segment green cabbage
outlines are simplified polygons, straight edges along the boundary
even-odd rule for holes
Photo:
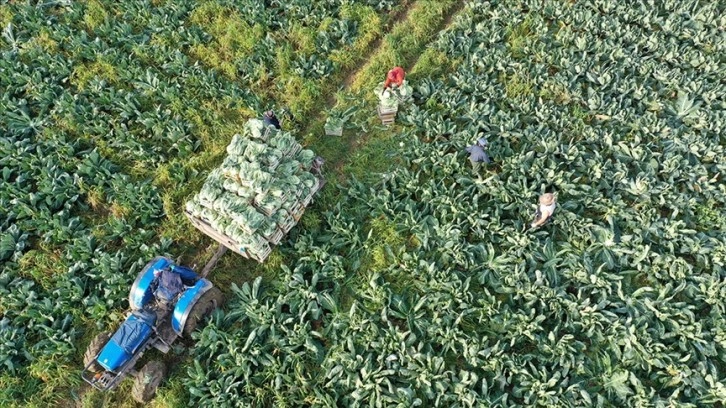
[[[227,191],[236,194],[238,194],[238,190],[242,187],[239,183],[234,180],[230,179],[228,179],[224,181],[223,188]]]
[[[199,201],[205,205],[215,202],[217,198],[221,196],[223,192],[222,188],[220,188],[211,184],[205,184],[200,191],[199,196]]]
[[[263,237],[269,238],[273,236],[278,230],[279,228],[275,222],[268,218],[260,229],[259,232]]]
[[[199,193],[186,204],[186,209],[193,215],[207,221],[213,229],[228,236],[251,254],[265,256],[270,246],[263,237],[273,238],[282,228],[286,230],[296,223],[290,212],[300,212],[300,199],[308,196],[317,182],[316,177],[307,171],[314,161],[315,155],[311,150],[301,150],[301,146],[290,133],[265,129],[261,121],[252,119],[245,126],[243,133],[234,135],[227,149],[227,155],[221,166],[211,171]],[[268,143],[263,139],[267,133],[271,137]]]
[[[257,211],[255,208],[250,205],[248,205],[246,209],[230,215],[235,222],[242,228],[247,230],[253,232],[263,225],[265,220],[265,216]]]
[[[245,149],[244,157],[250,161],[254,161],[258,160],[258,156],[262,155],[267,149],[267,145],[263,143],[258,142],[254,141],[249,141]]]
[[[297,148],[299,144],[296,140],[292,134],[285,132],[281,132],[276,135],[269,140],[269,145],[280,150],[285,154]]]
[[[256,194],[254,190],[254,188],[248,186],[242,185],[238,185],[237,195],[244,198],[249,199],[255,196]]]
[[[284,178],[293,175],[297,173],[301,170],[301,164],[296,160],[288,160],[290,161],[285,161],[279,165],[275,171],[275,176],[279,178]]]
[[[186,210],[190,213],[195,217],[200,217],[202,212],[204,208],[198,201],[198,193],[194,198],[186,203]]]
[[[238,134],[235,134],[231,142],[226,149],[227,153],[231,156],[241,156],[244,154],[247,144],[248,139],[244,138]]]
[[[298,161],[305,170],[309,170],[312,166],[313,162],[315,158],[315,154],[313,151],[306,149],[302,149],[295,157],[296,161]]]
[[[310,189],[314,186],[316,185],[317,181],[316,177],[312,174],[308,172],[302,172],[299,177],[306,188]]]
[[[259,139],[263,138],[265,134],[265,130],[264,122],[259,119],[250,119],[245,125],[244,134],[249,137]]]

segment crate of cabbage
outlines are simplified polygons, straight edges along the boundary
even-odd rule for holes
[[[271,251],[271,245],[278,244],[283,237],[299,220],[306,207],[325,182],[313,164],[316,158],[312,151],[303,149],[290,133],[267,127],[260,120],[252,119],[245,125],[242,133],[235,135],[227,148],[227,156],[221,166],[211,171],[199,193],[187,202],[185,213],[195,227],[221,244],[243,256],[263,262]]]
[[[393,124],[400,104],[407,102],[411,99],[413,91],[412,87],[408,85],[407,81],[403,81],[402,86],[383,90],[384,83],[382,82],[373,90],[379,99],[379,104],[377,111],[379,117],[384,125],[389,125]]]
[[[346,123],[357,111],[358,107],[354,105],[346,109],[345,111],[341,111],[337,109],[334,109],[329,112],[328,117],[324,126],[325,134],[329,136],[342,136],[343,130]]]

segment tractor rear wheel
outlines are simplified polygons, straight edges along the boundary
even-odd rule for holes
[[[155,395],[157,389],[166,374],[166,367],[161,361],[151,361],[146,364],[137,372],[132,390],[132,396],[137,402],[145,404],[149,402]]]
[[[206,292],[205,292],[193,307],[185,323],[182,333],[184,337],[190,337],[191,334],[216,308],[222,305],[223,301],[222,293],[217,287],[212,287]]]
[[[102,349],[111,338],[111,333],[107,332],[103,332],[96,335],[96,337],[92,340],[88,346],[83,358],[84,368],[89,366],[93,362],[94,364],[90,367],[91,371],[96,372],[101,371],[101,367],[94,361]]]

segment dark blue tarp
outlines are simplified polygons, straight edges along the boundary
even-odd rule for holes
[[[134,354],[140,345],[151,335],[153,326],[155,322],[155,315],[148,313],[135,313],[129,317],[115,333],[111,340],[117,344],[121,348],[129,354]]]
[[[158,285],[154,295],[160,299],[168,302],[174,300],[178,294],[184,290],[184,285],[181,276],[177,273],[173,272],[169,269],[165,268],[160,273],[158,277]]]
[[[174,265],[171,269],[175,273],[179,275],[186,286],[193,286],[200,277],[190,268],[183,266],[178,265]]]

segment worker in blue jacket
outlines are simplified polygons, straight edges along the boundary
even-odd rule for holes
[[[281,127],[281,126],[279,121],[272,110],[269,110],[263,113],[263,122],[266,127],[269,126],[273,126],[280,131]]]
[[[481,180],[480,170],[482,163],[489,164],[492,162],[489,156],[486,151],[486,149],[488,146],[488,142],[486,138],[483,137],[478,139],[474,145],[466,147],[466,150],[469,154],[469,159],[472,165],[472,170],[475,175]]]

